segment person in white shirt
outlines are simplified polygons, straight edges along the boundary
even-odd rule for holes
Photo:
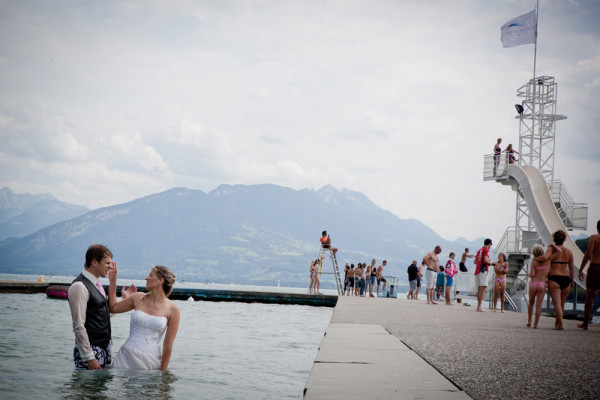
[[[116,265],[112,260],[113,254],[106,246],[95,244],[88,248],[85,258],[85,267],[81,274],[72,282],[68,292],[68,298],[73,324],[73,331],[75,335],[74,361],[76,369],[100,369],[109,365],[111,361],[112,351],[110,317],[109,308],[105,291],[99,280],[100,276],[105,278]],[[122,295],[125,299],[130,292],[123,291]]]

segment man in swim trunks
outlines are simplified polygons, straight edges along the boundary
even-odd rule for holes
[[[351,264],[349,269],[347,273],[347,277],[348,281],[346,296],[350,296],[353,295],[354,290],[355,278],[355,273],[354,264]]]
[[[468,270],[465,264],[467,258],[473,258],[476,256],[468,254],[469,253],[469,249],[467,248],[465,248],[465,250],[462,254],[460,264],[459,262],[460,271],[463,272],[468,272]]]
[[[590,265],[587,271],[586,288],[586,297],[584,309],[584,318],[583,323],[577,324],[577,327],[586,330],[588,329],[588,325],[591,321],[592,313],[592,306],[596,293],[600,288],[600,220],[597,221],[597,230],[598,234],[593,235],[589,238],[587,250],[583,258],[579,271],[579,279],[583,281],[583,271],[589,260]]]
[[[485,293],[487,289],[488,281],[488,266],[494,264],[490,261],[489,254],[489,250],[492,245],[492,240],[487,237],[484,241],[484,246],[477,252],[476,259],[475,282],[478,287],[478,291],[477,296],[478,305],[476,311],[479,312],[484,312],[482,307],[482,303]]]
[[[330,237],[327,233],[327,231],[323,231],[322,233],[322,237],[320,239],[321,244],[323,249],[329,249],[333,252],[334,256],[338,250],[338,249],[332,246],[331,245],[331,241]]]
[[[441,246],[437,245],[434,250],[428,253],[423,259],[424,264],[427,266],[426,275],[427,285],[426,289],[427,299],[427,304],[438,304],[434,299],[435,286],[437,278],[437,274],[439,271],[439,261],[438,256],[442,250]]]
[[[382,275],[384,267],[386,266],[387,262],[386,260],[382,260],[382,265],[378,267],[377,272],[377,295],[379,295],[379,291],[380,283],[383,282],[382,295],[385,290],[386,285],[387,281],[383,275]]]
[[[68,299],[71,312],[73,329],[76,341],[74,351],[74,360],[76,369],[100,369],[107,366],[111,363],[111,352],[112,348],[111,337],[110,314],[106,294],[100,282],[98,277],[106,277],[115,264],[112,259],[112,252],[103,245],[93,245],[88,248],[85,258],[85,267],[81,274],[73,281],[68,292]]]

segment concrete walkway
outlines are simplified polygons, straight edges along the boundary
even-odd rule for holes
[[[554,318],[541,317],[539,329],[526,328],[526,314],[493,312],[477,313],[475,307],[436,305],[427,305],[424,300],[407,300],[403,299],[340,297],[320,348],[305,388],[305,399],[348,399],[361,398],[396,399],[400,398],[419,399],[546,399],[550,398],[589,399],[600,398],[600,327],[592,325],[587,333],[575,327],[576,321],[566,320],[564,331],[553,331]]]

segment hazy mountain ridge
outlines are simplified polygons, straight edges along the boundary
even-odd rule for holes
[[[370,262],[371,258],[389,259],[388,274],[406,278],[406,267],[413,258],[419,259],[439,243],[444,247],[444,257],[450,251],[462,251],[463,244],[458,245],[444,240],[431,229],[415,219],[401,219],[371,202],[364,194],[344,189],[338,190],[329,185],[317,190],[296,190],[274,185],[222,185],[207,194],[199,190],[176,188],[121,204],[92,211],[82,216],[55,224],[23,238],[0,243],[0,272],[20,273],[77,274],[83,266],[85,249],[92,243],[105,243],[114,253],[122,276],[143,278],[152,264],[163,264],[172,267],[181,280],[269,284],[303,285],[306,280],[309,262],[318,256],[320,231],[328,230],[336,247],[341,248],[338,257],[341,268],[345,262]]]
[[[19,238],[33,233],[43,228],[56,223],[62,221],[83,215],[90,210],[83,206],[69,204],[61,201],[48,194],[35,195],[29,194],[16,194],[7,187],[0,189],[0,241],[9,238]]]

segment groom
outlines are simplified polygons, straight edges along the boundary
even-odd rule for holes
[[[76,369],[100,369],[111,364],[111,351],[112,347],[111,336],[110,313],[106,294],[98,278],[105,277],[113,267],[112,252],[103,245],[96,244],[90,246],[86,253],[85,267],[81,274],[72,282],[68,292],[68,298],[73,324],[73,331],[75,335],[74,361]]]

